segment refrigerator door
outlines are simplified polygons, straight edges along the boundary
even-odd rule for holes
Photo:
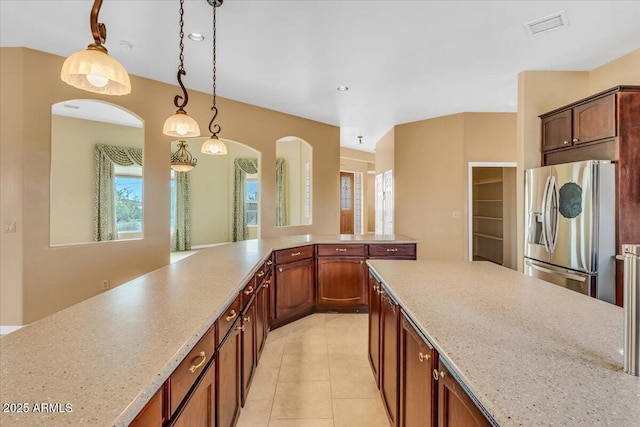
[[[595,227],[595,220],[597,213],[596,197],[595,188],[597,163],[590,161],[565,164],[551,166],[551,185],[548,193],[546,211],[548,237],[550,252],[549,262],[555,265],[588,273],[598,272],[595,262],[595,244],[597,240],[597,231]]]
[[[525,179],[525,257],[547,262],[549,261],[549,248],[547,244],[545,214],[546,201],[551,178],[551,166],[526,170]]]
[[[568,289],[590,296],[596,296],[596,277],[585,273],[562,268],[528,259],[525,259],[525,274],[530,276],[535,277]]]

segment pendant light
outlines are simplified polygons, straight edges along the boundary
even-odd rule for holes
[[[95,0],[90,15],[90,24],[94,42],[88,46],[86,50],[76,52],[67,58],[63,64],[61,72],[61,79],[66,83],[77,88],[90,92],[108,95],[125,95],[131,93],[131,86],[129,76],[126,70],[118,61],[108,54],[108,51],[104,45],[106,41],[106,26],[98,21],[98,16],[103,0]]]
[[[195,167],[197,163],[197,159],[193,157],[187,149],[188,146],[184,140],[180,140],[178,146],[178,148],[175,153],[172,153],[171,158],[171,169],[172,169],[178,172],[189,172]]]
[[[184,8],[183,10],[184,0],[180,0],[180,19],[179,21],[180,29],[179,33],[180,41],[179,45],[180,49],[180,53],[179,57],[180,61],[177,74],[178,83],[183,92],[183,96],[177,95],[174,98],[174,104],[178,109],[175,114],[168,118],[165,122],[163,128],[163,134],[180,138],[185,138],[196,137],[200,135],[200,130],[197,122],[186,113],[185,108],[188,102],[188,94],[181,77],[187,74],[184,68],[184,17]]]
[[[213,102],[211,110],[214,112],[208,128],[211,133],[211,137],[202,144],[201,153],[213,155],[227,155],[227,147],[218,137],[218,133],[222,130],[219,124],[213,124],[218,114],[218,110],[216,106],[216,9],[222,5],[223,0],[206,0],[213,8],[213,35],[212,39],[213,49],[213,81],[212,94]]]

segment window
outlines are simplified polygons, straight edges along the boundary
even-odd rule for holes
[[[142,200],[142,185],[143,181],[141,176],[136,176],[117,174],[115,176],[114,196],[116,221],[116,228],[118,233],[127,232],[142,232],[143,211]]]
[[[245,182],[245,200],[246,222],[248,226],[258,226],[258,183],[256,178],[247,178]]]

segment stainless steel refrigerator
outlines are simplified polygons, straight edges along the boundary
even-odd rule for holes
[[[525,274],[545,280],[567,288],[615,304],[615,165],[609,161],[597,161],[593,160],[549,166],[527,170],[525,180]]]

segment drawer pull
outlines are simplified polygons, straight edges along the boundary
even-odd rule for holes
[[[194,365],[192,365],[189,369],[190,372],[193,373],[205,364],[207,358],[205,353],[206,352],[202,351],[199,353],[199,357],[203,358],[202,359],[198,364]]]
[[[269,260],[265,263],[270,266],[274,263],[270,260]]]
[[[245,330],[245,326],[239,326],[235,328],[238,330],[244,332]]]
[[[278,271],[281,272],[284,270],[281,268],[279,268]]]
[[[265,280],[265,285],[267,285],[271,283],[271,279]]]
[[[377,285],[373,285],[372,287],[373,291],[378,291],[378,289],[379,289]]]
[[[437,372],[439,371],[436,369],[434,369],[432,373],[433,375],[434,380],[436,380],[436,381],[440,378],[444,378],[445,376],[445,375],[444,371]]]
[[[360,262],[361,266],[363,263],[363,261],[361,259]]]
[[[568,145],[569,143],[569,141],[565,141],[567,140],[563,141],[564,146],[565,145]]]
[[[228,316],[225,317],[226,321],[228,321],[228,322],[235,318],[238,315],[236,311],[235,310],[231,310]]]
[[[249,295],[254,292],[254,288],[251,286],[250,286],[244,291],[245,295]]]
[[[574,138],[573,141],[574,143],[579,142],[579,139],[578,138]]]
[[[345,248],[336,248],[336,251],[339,252],[345,252],[348,250]]]
[[[257,273],[257,277],[263,277],[265,275],[264,271],[260,271]]]
[[[419,360],[420,362],[424,362],[426,360],[430,360],[431,356],[431,355],[427,353],[428,354],[424,354],[420,352],[419,353]]]
[[[302,254],[301,253],[299,250],[298,252],[292,253],[291,254],[292,257],[298,256]]]
[[[252,322],[251,321],[251,319],[248,315],[247,317],[244,317],[244,321],[248,323]]]
[[[387,248],[386,251],[389,252],[396,252],[399,250],[396,248]]]
[[[265,282],[264,287],[263,285],[264,289],[268,289],[269,287],[269,283]]]

